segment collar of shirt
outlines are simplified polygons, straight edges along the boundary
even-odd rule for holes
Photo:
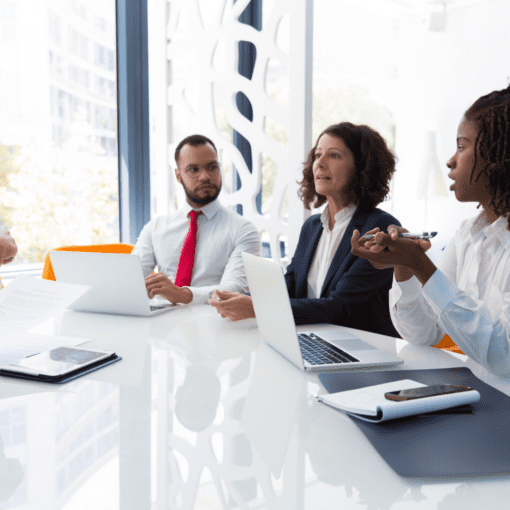
[[[480,235],[485,235],[484,229],[489,225],[486,215],[484,211],[481,211],[478,215],[474,220],[472,224],[469,229],[471,234],[472,242],[476,241]]]
[[[346,219],[352,217],[356,208],[356,207],[353,203],[342,209],[337,213],[336,213],[334,217],[335,221],[335,227],[340,225],[342,219]],[[326,206],[322,213],[320,218],[324,229],[328,232],[330,232],[329,225],[330,214],[329,211],[329,206]]]
[[[508,251],[510,251],[510,231],[508,231],[508,221],[506,217],[501,216],[491,224],[488,221],[484,210],[476,218],[470,228],[470,232],[473,244],[474,243],[479,240],[480,236],[483,236],[488,239],[495,235],[497,236],[502,246]]]
[[[508,251],[510,251],[510,232],[508,229],[508,217],[500,216],[494,223],[485,228],[486,230],[490,229],[498,238],[502,246]],[[489,236],[489,234],[486,235]]]
[[[207,220],[211,220],[219,210],[222,207],[218,199],[215,200],[204,206],[199,209],[207,219]],[[183,210],[186,216],[188,216],[189,212],[193,210],[198,210],[194,209],[186,200],[185,206],[184,204]]]

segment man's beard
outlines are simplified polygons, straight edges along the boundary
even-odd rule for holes
[[[218,196],[221,190],[221,182],[220,186],[210,185],[216,188],[215,194],[209,196],[201,197],[193,193],[193,191],[189,189],[182,183],[181,183],[188,199],[190,201],[202,206],[204,206],[210,203],[215,200]]]

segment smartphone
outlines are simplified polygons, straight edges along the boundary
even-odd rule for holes
[[[388,392],[384,395],[386,399],[396,401],[404,401],[453,393],[459,392],[470,391],[473,389],[467,386],[449,385],[433,385],[431,386],[427,386],[409,389]]]

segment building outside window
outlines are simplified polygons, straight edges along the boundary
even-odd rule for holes
[[[0,0],[0,206],[0,211],[20,249],[15,262],[0,269],[2,275],[29,269],[39,273],[45,256],[49,249],[65,245],[117,242],[119,238],[118,211],[117,110],[115,52],[115,1],[66,2],[59,0],[25,0],[22,10],[16,1]],[[95,59],[91,52],[100,47]]]

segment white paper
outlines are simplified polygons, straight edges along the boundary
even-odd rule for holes
[[[48,335],[44,335],[28,333],[16,333],[11,336],[2,338],[0,342],[0,366],[10,363],[16,363],[29,356],[57,348],[61,346],[75,346],[87,341],[87,338],[82,338]]]
[[[90,288],[87,286],[62,283],[54,281],[38,279],[25,275],[21,275],[16,278],[0,292],[0,353],[2,349],[3,339],[8,337],[17,332],[24,332],[33,327],[40,324],[54,316],[57,312],[67,307],[86,292]]]
[[[393,391],[422,387],[427,385],[411,380],[402,380],[348,391],[335,393],[318,397],[320,401],[337,409],[342,410],[353,416],[366,421],[379,422],[419,414],[442,410],[457,406],[469,404],[476,402],[480,399],[480,394],[475,390],[434,396],[399,402],[386,399],[384,394]]]

